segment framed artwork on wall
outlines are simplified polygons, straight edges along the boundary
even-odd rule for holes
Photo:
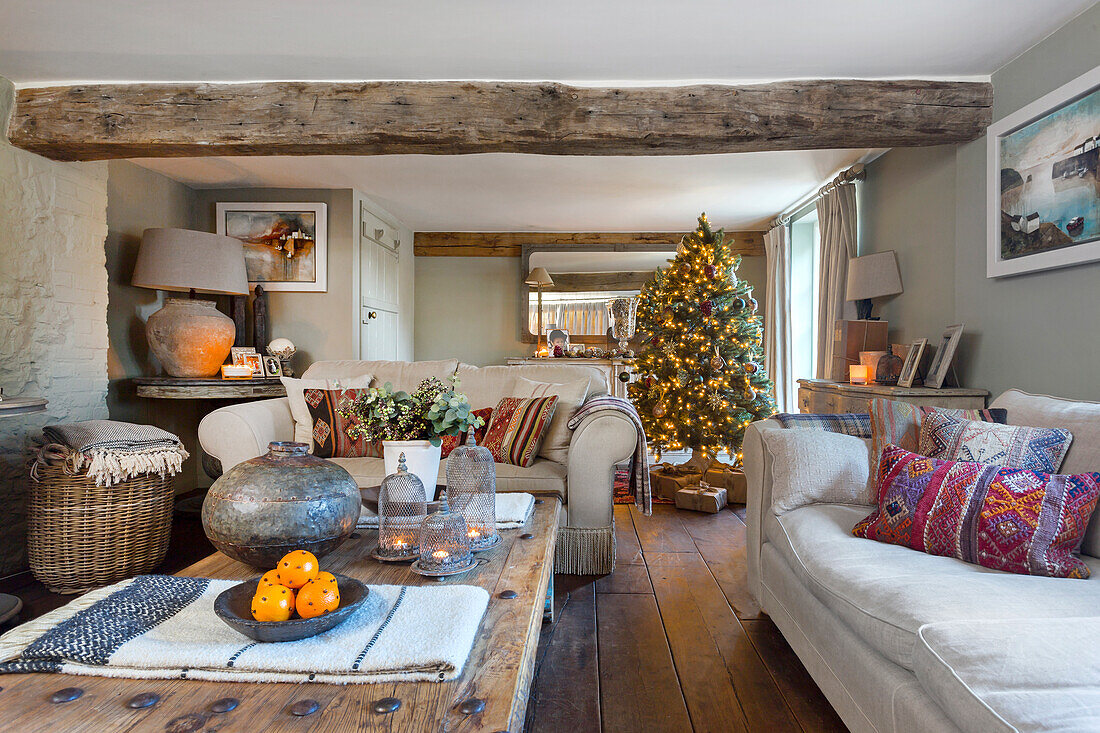
[[[327,208],[325,203],[250,203],[218,202],[216,206],[216,233],[240,239],[244,246],[246,270],[250,285],[262,284],[265,291],[327,292]]]
[[[1100,153],[1100,67],[1096,68],[990,126],[987,135],[987,278],[993,278],[1067,266],[1100,260],[1100,175],[1097,170]]]
[[[925,386],[939,389],[943,386],[950,368],[956,350],[963,331],[963,323],[947,327],[941,337],[940,343],[925,379]]]
[[[923,354],[928,342],[927,338],[922,338],[912,342],[909,347],[898,381],[898,386],[903,387],[912,387],[917,375]]]

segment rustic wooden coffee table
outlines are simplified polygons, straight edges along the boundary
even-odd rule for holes
[[[502,531],[503,544],[478,556],[489,560],[464,575],[438,582],[412,573],[407,565],[381,564],[369,558],[377,532],[360,531],[322,561],[322,567],[375,584],[424,585],[438,583],[478,585],[493,595],[462,676],[452,682],[354,685],[217,683],[188,680],[133,680],[53,674],[0,675],[0,707],[4,712],[4,730],[65,732],[70,731],[169,731],[173,733],[192,731],[379,731],[420,733],[428,731],[522,731],[546,599],[552,591],[553,556],[558,526],[559,499],[542,496],[525,528]],[[216,553],[182,571],[179,575],[243,580],[258,574],[255,570]],[[81,687],[85,694],[71,702],[51,703],[50,697],[57,689]],[[132,709],[126,703],[140,693],[158,694],[161,700],[150,708]],[[387,715],[372,711],[373,703],[389,696],[401,701],[400,709]],[[239,699],[239,706],[227,713],[211,713],[210,704],[227,697]],[[301,700],[316,700],[319,710],[299,718],[290,709]],[[473,699],[484,700],[484,710],[471,714],[462,712],[463,703]],[[501,598],[504,591],[516,591],[515,599]]]

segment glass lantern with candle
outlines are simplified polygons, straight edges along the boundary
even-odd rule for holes
[[[415,560],[420,554],[419,542],[421,526],[426,517],[426,492],[422,482],[416,475],[407,471],[405,453],[401,452],[396,473],[386,476],[381,483],[378,502],[379,530],[378,544],[371,555],[376,559],[389,562],[405,562]]]
[[[496,489],[496,474],[493,456],[486,447],[477,446],[472,429],[468,435],[466,444],[452,451],[447,462],[446,483],[450,503],[457,512],[461,512],[466,522],[471,551],[487,550],[498,545],[502,539],[496,528],[495,499]]]
[[[420,548],[419,558],[412,564],[411,569],[421,575],[440,578],[464,572],[472,568],[477,563],[470,549],[467,525],[461,513],[451,511],[448,502],[447,489],[443,489],[440,500],[440,509],[427,517],[421,526],[419,542]]]

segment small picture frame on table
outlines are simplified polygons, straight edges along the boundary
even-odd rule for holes
[[[941,337],[940,343],[925,380],[925,386],[938,389],[942,388],[952,364],[953,358],[963,331],[963,324],[956,324],[946,328]]]
[[[263,366],[263,376],[270,378],[274,378],[282,376],[282,368],[280,358],[273,356],[266,356],[262,358]]]
[[[928,342],[927,338],[922,338],[912,342],[909,347],[898,381],[898,386],[908,388],[912,387],[917,377],[921,360]]]
[[[552,357],[555,356],[555,347],[561,346],[563,356],[568,355],[570,348],[569,331],[564,329],[553,327],[548,327],[546,332],[548,355]]]
[[[243,364],[244,362],[243,355],[248,354],[253,354],[257,353],[255,347],[239,347],[235,346],[230,349],[231,364]]]
[[[245,353],[241,355],[241,363],[246,364],[252,369],[252,378],[262,378],[264,375],[264,368],[261,355],[257,353]]]

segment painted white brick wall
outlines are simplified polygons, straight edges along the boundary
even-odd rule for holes
[[[48,413],[0,419],[0,577],[25,568],[25,500],[28,481],[26,461],[30,453],[30,442],[47,423],[107,418],[107,278],[104,243],[106,235],[107,167],[105,163],[58,163],[0,143],[0,276],[0,384],[6,397],[39,396],[49,400]]]

